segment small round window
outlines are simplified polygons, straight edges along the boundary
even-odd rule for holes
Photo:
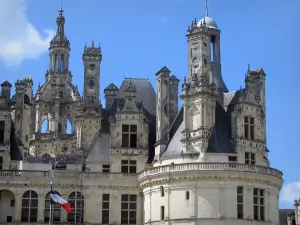
[[[92,80],[90,80],[88,84],[90,89],[94,89],[95,86],[95,82]]]

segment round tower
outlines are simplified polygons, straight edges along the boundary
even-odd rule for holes
[[[206,16],[198,21],[194,20],[187,30],[188,48],[188,80],[184,80],[182,91],[183,107],[175,119],[169,139],[165,149],[158,160],[154,161],[152,167],[139,174],[139,185],[143,191],[144,203],[144,224],[165,224],[198,225],[203,224],[226,225],[239,225],[248,224],[257,225],[261,224],[278,225],[278,206],[279,192],[283,183],[281,171],[268,167],[261,159],[265,153],[261,150],[259,141],[239,139],[236,145],[232,142],[232,132],[236,130],[243,130],[244,123],[231,121],[232,116],[243,118],[247,116],[243,110],[248,103],[240,102],[234,103],[235,111],[225,111],[223,104],[223,93],[229,92],[221,76],[220,31],[216,22],[208,15],[208,9]],[[265,118],[254,118],[254,120],[260,121]]]

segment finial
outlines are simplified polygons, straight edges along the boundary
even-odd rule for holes
[[[248,64],[248,71],[250,71],[250,64]]]
[[[184,84],[186,84],[186,75],[184,78]]]
[[[92,39],[92,48],[94,48],[94,41]]]
[[[62,10],[64,9],[60,8],[59,11],[58,11],[60,16],[62,16],[64,11]]]
[[[98,46],[98,48],[101,48],[100,43],[99,41]]]
[[[206,17],[208,17],[208,0],[206,0]]]
[[[88,49],[87,48],[87,43],[85,41],[84,50]]]

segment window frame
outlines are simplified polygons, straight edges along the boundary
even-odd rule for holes
[[[265,201],[265,191],[264,189],[254,188],[253,191],[253,219],[256,221],[265,221],[265,212],[266,208]],[[256,214],[256,210],[257,208],[257,212]]]
[[[38,202],[39,198],[37,193],[36,192],[32,190],[28,190],[22,195],[21,208],[21,224],[22,222],[33,223],[37,223],[38,219],[38,212],[39,206]],[[36,203],[34,207],[32,202],[34,201]],[[26,217],[26,211],[28,211],[28,217]],[[28,198],[27,196],[28,193]]]
[[[244,135],[246,139],[251,141],[255,140],[255,118],[250,116],[244,116]]]
[[[237,189],[237,219],[244,219],[244,187],[240,186],[238,186]],[[240,211],[241,209],[241,213]]]
[[[102,194],[102,224],[109,224],[110,210],[110,194]],[[106,212],[108,216],[108,217],[105,216]],[[106,207],[105,205],[107,204],[108,206]]]
[[[137,195],[127,194],[122,194],[121,197],[121,224],[137,224]],[[134,217],[131,217],[131,215],[134,215]],[[126,216],[126,217],[123,216],[127,215]]]
[[[122,140],[121,142],[122,148],[137,148],[137,134],[138,129],[136,124],[122,124]],[[134,140],[131,139],[134,138],[135,140],[135,144],[134,142],[133,144]],[[126,140],[127,138],[127,142]]]
[[[137,173],[137,160],[126,159],[122,159],[121,162],[121,173]]]
[[[256,154],[252,152],[245,152],[245,164],[250,165],[255,165],[256,163]]]

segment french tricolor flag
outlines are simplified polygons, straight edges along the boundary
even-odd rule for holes
[[[59,196],[58,194],[53,191],[52,184],[51,185],[51,192],[50,194],[51,204],[57,204],[59,205],[67,211],[72,213],[71,204],[64,199]]]

